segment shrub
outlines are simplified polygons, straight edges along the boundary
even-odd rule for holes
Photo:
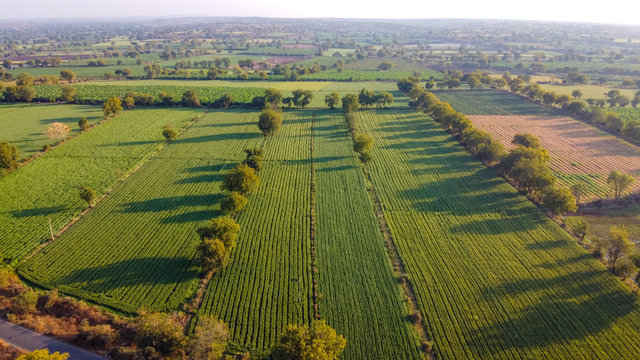
[[[18,160],[19,156],[17,147],[13,145],[6,141],[2,141],[0,144],[0,168],[11,169],[16,168],[18,164]]]
[[[86,117],[85,119],[84,117],[80,119],[78,123],[79,126],[82,131],[86,131],[89,127],[90,126],[88,121]]]
[[[238,212],[243,209],[247,205],[248,199],[239,193],[234,191],[221,200],[220,205],[223,212],[230,214],[234,214]]]
[[[168,355],[172,353],[176,350],[185,346],[186,339],[183,333],[183,326],[172,316],[159,313],[150,313],[148,314],[143,314],[136,319],[137,331],[135,342],[140,348],[152,347],[158,352],[163,355]]]
[[[173,128],[169,125],[164,125],[162,133],[163,135],[167,141],[171,141],[178,137],[178,131]]]
[[[222,189],[232,192],[235,191],[241,194],[245,195],[252,192],[257,188],[259,181],[254,169],[246,164],[240,164],[230,171],[223,181],[222,185]]]

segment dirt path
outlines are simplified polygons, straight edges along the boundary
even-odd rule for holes
[[[69,353],[69,360],[104,360],[106,358],[79,348],[59,341],[35,332],[15,324],[0,319],[0,339],[9,344],[26,351],[30,351],[47,348],[51,353],[57,351],[61,353]]]

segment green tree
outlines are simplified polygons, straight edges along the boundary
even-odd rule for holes
[[[576,200],[569,190],[565,188],[560,188],[549,186],[544,193],[543,198],[543,205],[550,211],[553,216],[561,215],[567,212],[573,212],[577,211]]]
[[[201,103],[200,102],[196,91],[194,90],[188,90],[183,94],[181,102],[182,106],[189,107],[201,107]]]
[[[74,97],[76,93],[76,89],[74,87],[70,86],[63,86],[61,87],[62,93],[62,100],[67,103],[73,103],[74,101]]]
[[[129,110],[133,109],[135,105],[135,100],[132,96],[128,96],[124,98],[124,103],[125,107]]]
[[[274,360],[300,360],[313,359],[332,360],[337,359],[344,349],[346,345],[346,340],[343,335],[338,335],[336,331],[326,324],[325,320],[313,320],[310,326],[304,325],[288,325],[271,351],[271,355]]]
[[[358,153],[366,153],[372,150],[374,141],[372,137],[366,134],[359,134],[354,141],[353,146],[354,151]]]
[[[222,189],[232,192],[235,191],[244,195],[248,194],[254,191],[260,183],[254,169],[245,164],[240,164],[230,171],[223,181],[222,185]]]
[[[40,350],[35,350],[27,354],[21,355],[16,358],[16,360],[66,360],[70,357],[68,353],[63,353],[55,352],[50,354],[48,349],[42,349]]]
[[[325,96],[325,104],[331,109],[333,109],[339,105],[341,101],[339,93],[336,91],[332,91],[331,93]]]
[[[85,185],[81,185],[79,194],[81,199],[87,203],[89,207],[92,207],[92,205],[95,199],[96,195],[93,189]]]
[[[353,94],[346,94],[342,99],[342,108],[345,113],[355,112],[359,109],[360,105],[359,99],[357,95]]]
[[[163,135],[167,141],[171,141],[178,137],[178,131],[174,129],[174,128],[167,124],[167,125],[164,126],[162,132]]]
[[[577,89],[572,91],[572,97],[576,99],[578,99],[582,97],[583,93],[581,90],[580,90]]]
[[[517,133],[519,134],[515,134],[513,139],[511,143],[515,145],[521,145],[527,148],[531,148],[535,149],[540,147],[540,140],[535,136],[531,134],[525,133]]]
[[[90,126],[88,121],[87,118],[84,117],[79,120],[78,124],[81,130],[84,131],[88,130]]]
[[[226,348],[229,335],[229,330],[227,324],[210,316],[200,316],[190,341],[190,354],[189,358],[195,360],[214,360],[223,359]]]
[[[230,260],[229,256],[229,252],[222,241],[213,237],[212,239],[203,239],[197,249],[199,255],[201,270],[202,273],[207,274],[217,271],[227,265]]]
[[[229,214],[235,214],[242,210],[246,206],[248,199],[239,193],[234,191],[229,194],[222,199],[220,203],[221,209],[224,213]]]
[[[634,247],[633,243],[629,240],[627,231],[624,227],[612,226],[609,231],[609,237],[604,242],[603,246],[611,271],[615,273],[615,266],[617,261],[626,254],[630,252]]]
[[[493,140],[488,143],[479,144],[477,152],[478,156],[481,160],[486,161],[489,163],[494,163],[502,161],[505,156],[506,152],[502,144],[498,141]]]
[[[218,76],[219,72],[217,68],[213,67],[211,67],[207,72],[207,79],[211,80],[215,80]]]
[[[570,188],[570,190],[573,195],[576,199],[576,202],[579,203],[582,196],[586,194],[588,190],[588,188],[586,184],[582,182],[581,182],[573,184]]]
[[[76,73],[70,70],[62,70],[60,73],[60,77],[64,80],[68,82],[73,82],[76,78]]]
[[[6,141],[0,141],[0,168],[7,169],[13,169],[17,167],[18,163],[19,156],[17,147],[13,145]]]
[[[240,227],[233,218],[226,216],[222,216],[220,217],[214,218],[208,222],[205,226],[197,230],[202,240],[210,239],[208,240],[216,239],[220,240],[227,249],[234,247],[239,233]]]
[[[375,92],[365,89],[361,89],[361,90],[358,96],[359,103],[363,106],[368,107],[374,104],[375,102]]]
[[[232,105],[234,101],[233,96],[229,93],[224,93],[216,102],[216,104],[221,108],[228,108]]]
[[[380,71],[386,71],[391,70],[394,66],[394,64],[388,61],[384,61],[378,65],[377,69]]]
[[[613,190],[615,198],[618,199],[631,185],[634,181],[634,178],[630,175],[622,173],[616,170],[612,170],[607,179],[607,182]]]
[[[570,227],[574,235],[579,238],[580,244],[588,234],[590,230],[588,225],[584,220],[580,219],[571,220]]]
[[[392,104],[394,102],[394,98],[392,94],[388,92],[381,92],[380,94],[376,94],[374,98],[375,104],[379,107],[385,107]]]
[[[122,103],[120,99],[114,96],[113,96],[109,98],[103,103],[103,110],[105,118],[118,115],[122,110]]]
[[[471,75],[473,76],[468,76],[466,81],[470,88],[473,89],[478,88],[482,88],[482,83],[478,77]]]
[[[283,96],[280,90],[273,88],[267,88],[265,91],[265,100],[266,102],[271,104],[271,105],[274,109],[280,106],[281,102],[282,102]]]
[[[282,115],[278,112],[272,109],[264,109],[261,113],[259,117],[258,126],[260,130],[264,136],[269,136],[279,129],[282,122]]]
[[[34,79],[29,73],[22,73],[20,74],[19,74],[16,80],[16,85],[19,86],[28,87],[33,85]]]
[[[262,167],[263,155],[263,149],[259,147],[252,147],[254,148],[245,149],[247,156],[243,162],[252,168],[256,171],[256,173],[260,172]]]

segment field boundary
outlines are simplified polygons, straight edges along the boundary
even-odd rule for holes
[[[20,260],[20,264],[22,264],[46,248],[50,244],[55,241],[55,238],[59,238],[62,234],[77,222],[96,206],[96,205],[110,194],[120,185],[126,181],[129,177],[135,173],[145,164],[153,158],[168,145],[168,142],[160,142],[158,147],[144,158],[142,161],[120,179],[112,186],[106,190],[102,195],[95,200],[93,204],[82,211],[72,219],[62,228],[53,235],[54,239],[51,239],[43,243],[39,246],[27,256]],[[179,130],[179,135],[180,135],[203,117],[207,111],[206,109],[194,117],[189,123]]]
[[[316,218],[316,184],[315,175],[316,169],[314,161],[314,126],[316,118],[316,111],[312,110],[311,125],[310,164],[311,177],[310,182],[310,239],[311,253],[311,265],[312,287],[312,293],[314,316],[315,320],[320,320],[320,314],[318,301],[317,280],[316,274],[318,273],[315,244]]]

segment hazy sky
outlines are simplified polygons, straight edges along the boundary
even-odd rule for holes
[[[504,0],[393,0],[389,1],[337,0],[304,1],[296,0],[161,0],[111,0],[105,1],[87,0],[2,0],[0,19],[9,19],[69,17],[77,18],[127,16],[239,16],[288,17],[398,18],[477,18],[596,22],[628,24],[640,25],[640,0],[624,0],[608,2],[581,0],[536,0],[532,1]]]

